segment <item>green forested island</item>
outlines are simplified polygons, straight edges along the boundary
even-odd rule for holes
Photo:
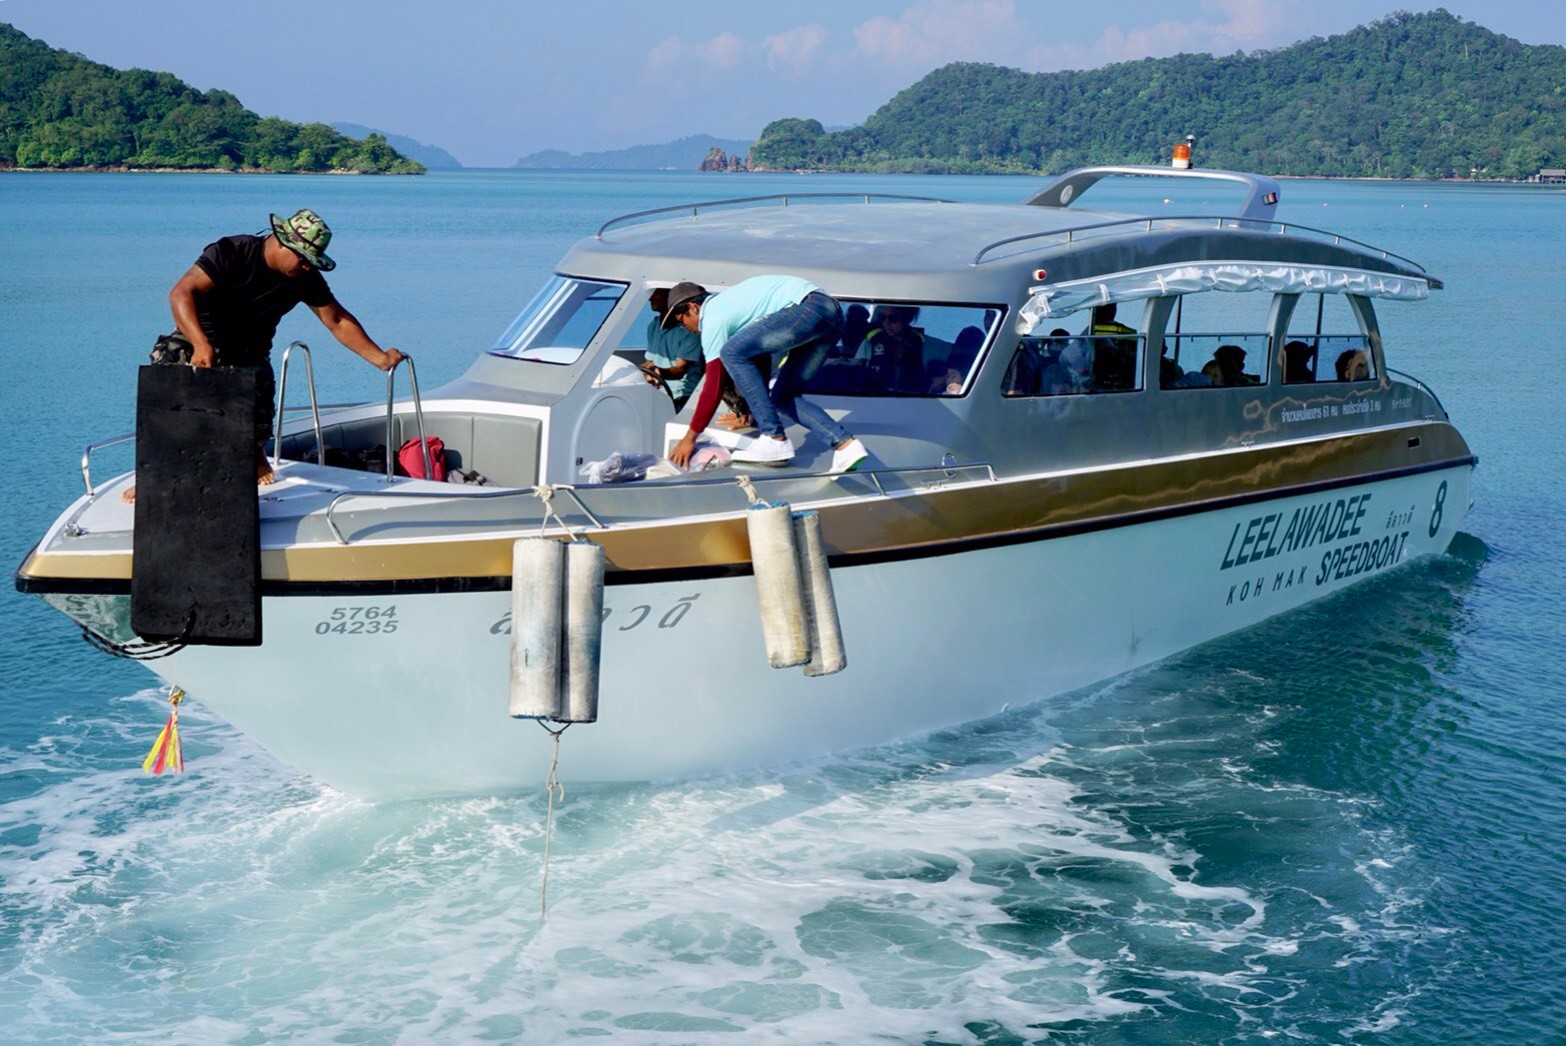
[[[1121,63],[1094,70],[1033,74],[987,64],[957,63],[940,68],[898,94],[859,127],[828,134],[815,119],[784,119],[766,126],[751,153],[752,169],[946,173],[1040,173],[1090,164],[1167,163],[1172,144],[1194,134],[1199,165],[1298,176],[1520,179],[1536,176],[1541,168],[1566,166],[1566,47],[1525,45],[1439,10],[1422,14],[1400,12],[1336,37],[1313,38],[1285,48],[1224,57],[1196,54]]]
[[[294,172],[423,173],[423,166],[398,154],[381,135],[358,140],[343,136],[324,123],[297,124],[274,117],[262,117],[243,107],[235,96],[221,90],[198,91],[169,74],[138,69],[117,70],[35,40],[0,22],[0,167],[62,169],[201,169]]]

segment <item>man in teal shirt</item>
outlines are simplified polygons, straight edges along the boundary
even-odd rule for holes
[[[784,428],[784,419],[797,422],[824,438],[834,451],[830,471],[841,472],[856,469],[867,457],[865,446],[821,408],[797,395],[800,376],[807,368],[808,358],[828,350],[841,336],[844,314],[838,302],[808,280],[788,275],[764,275],[747,279],[712,296],[699,284],[684,282],[671,288],[662,324],[666,329],[679,326],[701,335],[702,349],[709,360],[718,357],[752,410],[760,434],[750,446],[734,451],[733,460],[784,466],[794,457],[795,449]],[[756,360],[762,355],[787,354],[770,392]]]
[[[650,302],[654,314],[646,330],[647,347],[641,367],[653,383],[662,385],[671,397],[675,411],[681,410],[702,378],[704,361],[701,339],[697,334],[680,326],[666,329],[660,321],[667,310],[668,289],[658,288],[651,293]]]

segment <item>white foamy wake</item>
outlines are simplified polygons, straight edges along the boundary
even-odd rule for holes
[[[210,1041],[300,1039],[553,1041],[608,1032],[628,1041],[683,1041],[735,1030],[795,1043],[972,1038],[981,1032],[1133,1018],[1183,991],[1236,1000],[1275,998],[1268,958],[1293,954],[1294,933],[1268,931],[1267,906],[1249,889],[1195,882],[1199,854],[1177,839],[1148,837],[1059,773],[1077,754],[1023,713],[919,742],[776,772],[668,785],[572,791],[556,809],[548,920],[539,920],[544,798],[540,795],[371,807],[297,777],[198,710],[186,714],[190,769],[184,780],[149,780],[135,764],[70,772],[4,808],[3,831],[30,825],[37,838],[0,856],[10,987],[0,1002],[13,1033],[41,1032],[67,1019],[86,1036]],[[115,732],[153,718],[156,695],[140,695],[92,730]],[[31,757],[48,766],[51,746],[41,744]]]

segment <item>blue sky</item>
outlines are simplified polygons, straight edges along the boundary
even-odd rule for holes
[[[950,60],[986,61],[1032,71],[1091,68],[1122,60],[1195,52],[1224,54],[1282,47],[1308,37],[1334,35],[1397,10],[1430,10],[1436,4],[1389,0],[1383,5],[1356,0],[1130,0],[1072,4],[1054,0],[794,0],[790,3],[688,0],[676,5],[618,2],[541,4],[526,0],[275,0],[243,5],[216,0],[0,0],[0,19],[36,38],[109,65],[167,70],[197,87],[230,89],[249,109],[298,121],[346,121],[374,126],[446,148],[468,166],[508,166],[523,154],[551,147],[576,152],[667,141],[696,132],[747,139],[776,117],[815,117],[830,125],[857,124],[899,90]],[[1441,6],[1460,17],[1531,44],[1566,44],[1566,4],[1518,0],[1446,0]]]

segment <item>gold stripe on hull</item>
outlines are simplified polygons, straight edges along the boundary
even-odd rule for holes
[[[824,539],[832,555],[869,555],[936,550],[945,545],[1023,538],[1032,533],[1127,524],[1144,517],[1192,512],[1242,499],[1282,497],[1305,490],[1472,462],[1471,452],[1456,430],[1446,423],[1431,423],[1161,461],[1146,461],[1092,470],[1024,478],[820,505]],[[262,574],[265,581],[341,583],[510,576],[515,535],[421,542],[364,542],[262,550]],[[729,517],[587,532],[586,536],[603,545],[611,572],[703,570],[749,567],[749,547],[743,511]],[[20,578],[129,581],[130,555],[35,553],[17,571]]]

